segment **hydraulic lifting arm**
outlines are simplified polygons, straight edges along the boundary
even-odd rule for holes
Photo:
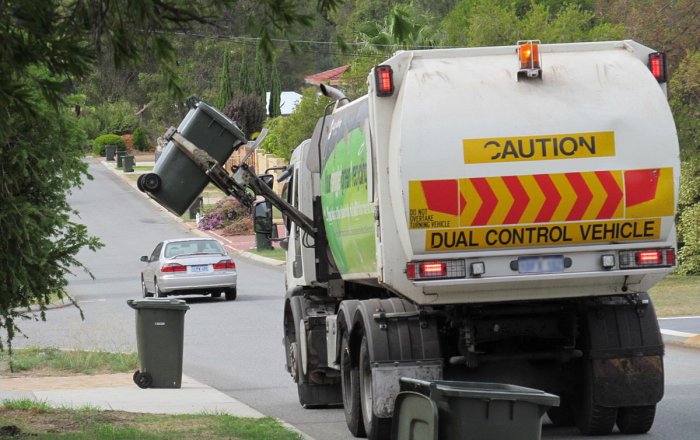
[[[225,193],[238,199],[245,207],[252,208],[256,196],[262,196],[291,220],[307,233],[316,238],[317,230],[311,219],[296,208],[274,193],[268,184],[259,178],[248,166],[245,161],[261,142],[265,134],[260,135],[257,141],[248,149],[248,152],[231,177],[220,164],[204,150],[199,148],[179,133],[175,128],[171,127],[165,134],[165,138],[171,141],[194,163],[209,177],[210,181]]]

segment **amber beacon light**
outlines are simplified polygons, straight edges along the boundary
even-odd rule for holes
[[[540,42],[539,40],[523,40],[517,42],[517,51],[519,62],[518,79],[523,78],[541,78],[541,73]]]

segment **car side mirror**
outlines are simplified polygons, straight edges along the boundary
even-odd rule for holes
[[[260,234],[267,235],[271,235],[272,231],[272,206],[270,202],[266,201],[256,202],[254,209],[254,229],[255,233]]]
[[[147,256],[141,256],[140,259],[141,262],[149,262],[149,257]]]

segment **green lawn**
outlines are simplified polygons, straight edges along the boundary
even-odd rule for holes
[[[669,316],[693,316],[700,315],[700,276],[687,276],[669,275],[658,284],[651,289],[649,293],[654,303],[656,310],[658,316],[668,317]]]

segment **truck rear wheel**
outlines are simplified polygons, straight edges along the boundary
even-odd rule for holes
[[[594,378],[591,365],[587,365],[584,369],[583,391],[579,401],[575,413],[575,419],[578,429],[585,435],[606,435],[611,433],[615,425],[617,414],[617,408],[613,407],[605,407],[594,403],[593,388],[594,390]]]
[[[340,355],[341,369],[341,380],[343,403],[346,422],[351,433],[356,437],[362,437],[366,436],[362,415],[360,394],[359,369],[356,362],[353,366],[350,352],[349,335],[347,331],[343,331],[341,339],[341,351]]]
[[[369,360],[370,360],[367,336],[363,335],[360,349],[359,360],[359,385],[361,397],[361,405],[364,425],[368,440],[382,440],[389,439],[391,435],[391,418],[382,418],[374,414],[373,408],[372,385],[372,373]]]
[[[654,422],[656,409],[656,405],[650,405],[646,406],[628,407],[618,408],[617,425],[621,433],[626,434],[642,434],[649,431]]]

